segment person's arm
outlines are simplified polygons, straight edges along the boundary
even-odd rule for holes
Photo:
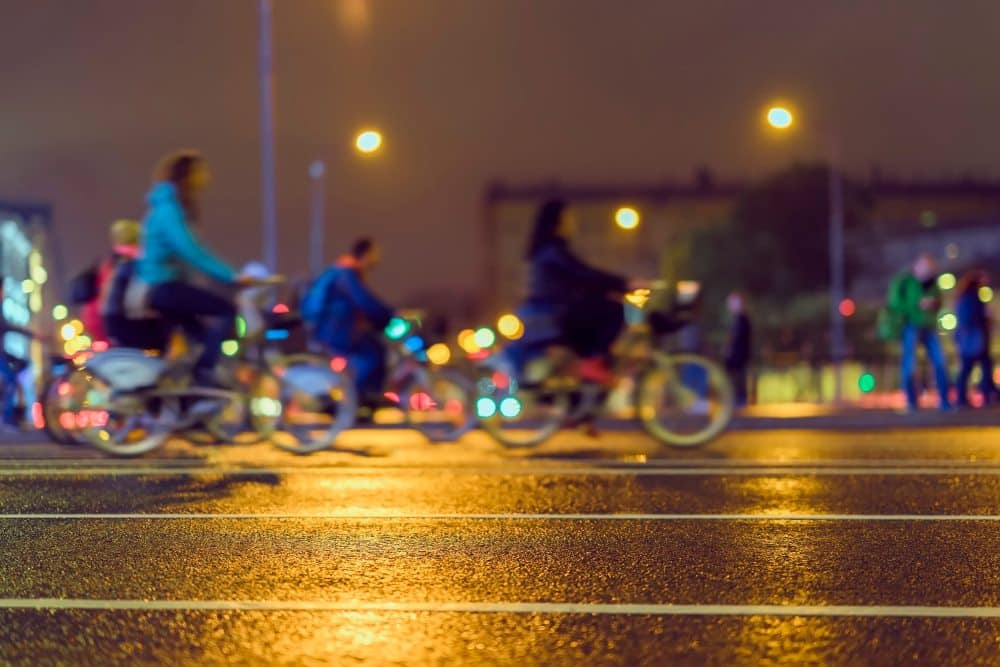
[[[223,283],[233,283],[236,278],[236,271],[217,257],[195,238],[179,211],[164,212],[167,217],[164,225],[165,237],[172,250],[188,264],[209,276]]]
[[[375,327],[384,328],[394,316],[394,310],[376,297],[363,283],[354,271],[345,271],[341,279],[341,286],[344,292],[355,306],[361,310]]]
[[[568,250],[562,249],[552,259],[554,267],[563,277],[567,282],[578,285],[583,289],[590,291],[616,293],[623,294],[628,291],[627,281],[624,277],[589,266]]]

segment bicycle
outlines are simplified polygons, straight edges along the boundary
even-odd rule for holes
[[[86,408],[100,416],[81,430],[87,441],[105,452],[120,456],[139,456],[157,448],[172,436],[201,428],[228,440],[251,425],[255,432],[285,450],[303,454],[328,448],[339,433],[353,425],[356,402],[351,379],[331,368],[327,361],[312,355],[280,355],[269,352],[263,325],[246,337],[243,350],[257,349],[258,355],[239,360],[253,372],[249,378],[231,378],[232,388],[210,388],[191,385],[195,357],[192,353],[173,360],[131,348],[115,348],[94,354],[81,368],[88,382]],[[257,303],[238,298],[244,319],[262,321]],[[258,282],[255,287],[273,285],[281,281],[274,277]]]
[[[637,417],[648,434],[663,444],[676,447],[693,447],[705,444],[723,432],[731,421],[734,410],[733,390],[724,369],[717,362],[696,354],[662,352],[657,345],[660,340],[686,326],[679,309],[672,312],[655,311],[638,325],[629,328],[614,347],[612,369],[616,387],[625,391]],[[568,425],[591,422],[602,411],[611,393],[610,388],[582,380],[574,373],[575,357],[564,348],[552,347],[519,369],[506,351],[486,359],[482,366],[484,372],[478,383],[477,409],[483,429],[502,445],[513,448],[537,446]]]

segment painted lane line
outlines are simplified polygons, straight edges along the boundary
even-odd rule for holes
[[[22,513],[0,514],[0,521],[50,520],[82,520],[105,521],[134,520],[194,520],[198,521],[221,520],[280,520],[423,521],[682,521],[743,521],[766,522],[782,521],[867,522],[999,522],[1000,515],[976,514],[773,514],[721,513],[628,513],[606,514],[584,513],[380,513],[205,513]]]
[[[1000,476],[1000,466],[956,465],[952,466],[918,467],[901,466],[817,467],[782,466],[759,467],[737,466],[657,468],[382,468],[310,468],[288,467],[262,468],[219,468],[199,467],[177,468],[16,468],[0,469],[0,478],[24,478],[102,476],[115,477],[218,475],[236,477],[271,475],[281,476],[304,475],[348,476],[397,475],[416,476],[437,474],[452,476],[624,476],[662,477],[721,476],[939,476],[945,475]]]
[[[625,615],[672,616],[797,616],[852,617],[1000,618],[1000,608],[988,607],[849,605],[754,605],[646,604],[477,602],[392,602],[265,600],[132,600],[36,598],[0,599],[0,609],[117,611],[125,610],[204,611],[294,611],[317,612],[424,612],[447,613]]]

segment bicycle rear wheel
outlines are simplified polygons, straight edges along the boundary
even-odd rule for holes
[[[698,355],[682,354],[673,355],[657,354],[653,365],[642,374],[639,380],[636,403],[639,417],[647,432],[662,443],[675,447],[693,447],[703,445],[721,434],[730,423],[735,408],[732,388],[724,369],[714,361]]]
[[[474,402],[475,390],[473,382],[463,374],[451,369],[428,370],[420,369],[416,376],[409,384],[401,397],[401,403],[408,424],[426,437],[430,442],[448,442],[457,440],[476,425],[476,415]]]
[[[347,374],[333,371],[325,359],[308,355],[295,355],[275,365],[272,372],[260,374],[250,395],[250,416],[255,429],[262,438],[268,439],[277,447],[296,454],[307,454],[330,448],[341,433],[353,426],[358,405],[353,379]]]
[[[87,444],[79,430],[88,422],[88,415],[84,407],[90,384],[89,375],[81,369],[73,368],[66,373],[50,378],[42,392],[42,409],[45,433],[54,441],[63,444]]]
[[[501,445],[511,448],[528,448],[538,446],[560,430],[568,417],[570,410],[569,395],[551,382],[546,382],[536,385],[522,385],[510,369],[501,366],[484,373],[477,383],[476,411],[483,429]]]
[[[178,412],[175,401],[149,398],[140,392],[130,392],[115,396],[109,385],[96,376],[91,376],[91,382],[84,405],[90,416],[89,420],[80,432],[88,443],[105,452],[119,457],[130,457],[143,455],[163,445],[172,433]]]

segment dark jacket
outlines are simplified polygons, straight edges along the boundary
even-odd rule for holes
[[[748,315],[741,313],[735,316],[731,326],[730,335],[725,357],[725,364],[727,368],[733,369],[744,368],[748,366],[751,359],[752,343],[752,328]]]
[[[318,319],[314,335],[315,339],[326,345],[333,352],[346,353],[366,335],[370,335],[372,331],[381,332],[393,316],[393,309],[381,301],[365,284],[356,264],[345,257],[327,271],[317,280],[325,282],[323,311]]]
[[[978,357],[987,349],[989,336],[989,323],[985,306],[980,300],[976,291],[970,291],[960,296],[956,302],[956,308],[957,324],[955,332],[955,340],[960,356],[964,358]]]

